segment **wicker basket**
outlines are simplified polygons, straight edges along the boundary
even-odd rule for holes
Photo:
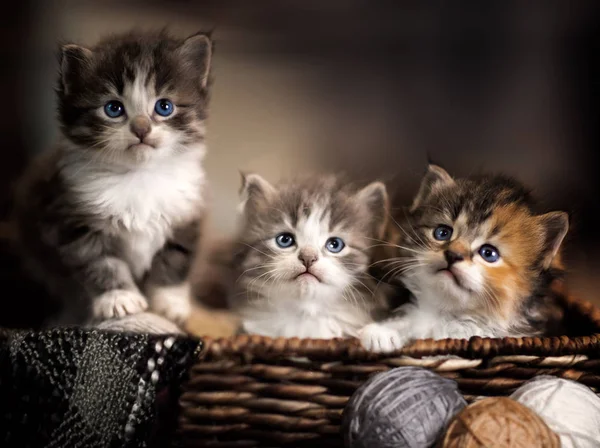
[[[242,336],[226,339],[205,338],[205,347],[184,386],[181,397],[176,446],[203,447],[277,447],[282,446],[343,447],[339,426],[343,409],[350,396],[370,375],[399,366],[423,366],[456,381],[469,402],[478,396],[508,395],[527,380],[537,375],[546,374],[572,379],[594,388],[600,388],[600,311],[589,303],[572,298],[564,298],[563,302],[565,314],[564,322],[568,336],[545,338],[515,338],[493,339],[475,337],[468,340],[421,340],[397,354],[383,356],[365,352],[355,340],[320,340],[274,339],[252,336]],[[430,358],[437,355],[455,355],[447,359]]]

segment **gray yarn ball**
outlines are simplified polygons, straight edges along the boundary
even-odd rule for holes
[[[400,367],[390,371],[381,373],[371,378],[358,389],[351,398],[343,412],[342,430],[346,446],[350,448],[426,448],[434,445],[454,416],[468,405],[459,391],[456,382],[442,377],[428,370],[417,367]]]

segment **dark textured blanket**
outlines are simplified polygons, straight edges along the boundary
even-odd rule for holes
[[[70,329],[56,329],[43,332],[8,331],[0,330],[0,447],[142,447],[165,446],[175,423],[177,386],[201,348],[201,343],[196,340],[178,336],[125,333],[96,330]]]

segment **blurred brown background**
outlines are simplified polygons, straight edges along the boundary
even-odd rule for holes
[[[516,176],[534,188],[549,208],[570,210],[573,220],[569,244],[572,287],[581,295],[593,299],[598,282],[596,254],[600,248],[598,185],[600,41],[596,33],[600,20],[598,2],[445,2],[433,3],[346,0],[314,1],[122,1],[118,2],[60,1],[44,2],[27,0],[12,4],[2,19],[0,46],[3,99],[0,121],[3,150],[0,154],[1,210],[4,216],[9,206],[9,186],[31,156],[50,147],[56,135],[54,91],[57,40],[91,44],[104,34],[133,27],[152,28],[167,26],[182,37],[198,30],[214,30],[216,51],[206,167],[213,190],[213,227],[224,234],[233,230],[240,169],[256,171],[273,181],[299,170],[344,171],[361,178],[396,179],[401,197],[408,201],[415,191],[429,157],[459,177],[482,169],[500,171]],[[0,324],[28,324],[16,311],[2,316]],[[2,293],[3,300],[17,306],[22,301],[7,291]],[[4,284],[14,279],[10,265],[2,269]]]

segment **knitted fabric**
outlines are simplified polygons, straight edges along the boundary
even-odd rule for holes
[[[69,329],[55,329],[43,332],[0,331],[0,447],[140,447],[163,446],[170,431],[169,419],[175,415],[176,386],[199,351],[201,343],[196,340],[168,335],[121,333],[99,330]]]

